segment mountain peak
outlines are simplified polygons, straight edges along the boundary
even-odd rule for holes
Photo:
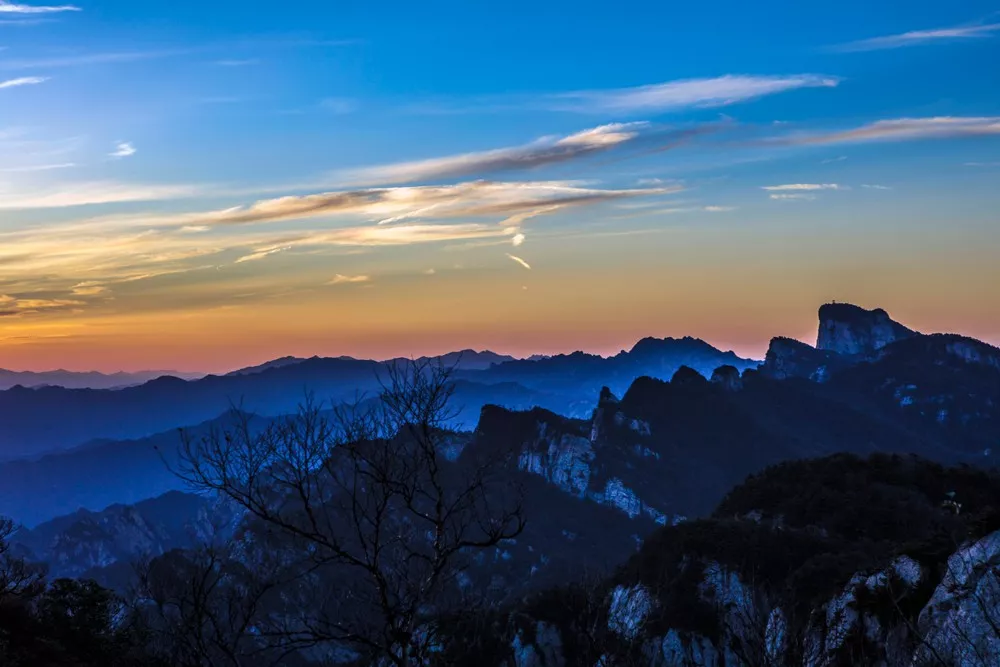
[[[816,347],[820,350],[853,356],[860,355],[870,355],[891,343],[915,335],[914,331],[891,319],[887,312],[880,308],[868,310],[852,304],[835,302],[822,305],[819,310],[819,327]]]

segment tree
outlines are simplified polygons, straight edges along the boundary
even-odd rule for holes
[[[0,605],[12,598],[24,595],[33,591],[38,591],[44,587],[44,569],[27,562],[25,558],[16,555],[10,543],[10,538],[16,531],[16,526],[10,518],[0,517]]]
[[[285,585],[277,605],[255,623],[255,631],[274,646],[315,651],[351,651],[359,657],[401,666],[427,663],[440,648],[434,620],[463,606],[463,584],[477,554],[517,537],[525,526],[520,494],[502,473],[510,460],[510,451],[449,461],[442,452],[454,442],[451,370],[429,361],[390,366],[376,401],[360,401],[327,412],[309,395],[296,415],[255,431],[245,413],[236,412],[236,427],[198,439],[184,438],[176,472],[194,488],[219,494],[245,509],[250,519],[245,539],[271,541],[288,573],[295,573],[294,585]]]

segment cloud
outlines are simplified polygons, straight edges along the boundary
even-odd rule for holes
[[[77,166],[75,163],[58,163],[56,164],[28,165],[24,166],[3,168],[0,171],[6,173],[24,173],[48,171],[69,168]]]
[[[968,162],[964,163],[964,166],[973,167],[1000,167],[1000,160],[995,162]]]
[[[54,6],[43,6],[20,4],[9,2],[4,0],[0,0],[0,14],[39,14],[82,11],[79,7],[70,5]]]
[[[259,250],[247,255],[242,256],[235,260],[237,264],[246,262],[259,260],[271,255],[288,250],[292,247],[290,245],[286,246],[281,246]]]
[[[506,256],[526,269],[530,270],[531,266],[523,259],[517,256],[508,253]]]
[[[260,63],[260,60],[256,59],[222,59],[215,62],[212,64],[223,67],[242,67],[255,65]]]
[[[887,186],[876,184],[863,184],[860,186],[864,189],[880,190],[884,191],[887,190],[891,190],[891,188]]]
[[[425,275],[435,275],[436,273],[436,269],[432,268],[431,268],[424,270],[422,273]]]
[[[523,233],[518,232],[513,235],[511,239],[511,244],[515,247],[521,246],[524,242],[526,238]]]
[[[253,224],[339,215],[363,215],[373,217],[385,227],[415,217],[431,217],[438,219],[496,216],[531,212],[535,215],[562,207],[592,204],[635,197],[659,195],[674,191],[678,188],[594,189],[563,181],[508,182],[471,181],[452,185],[363,189],[328,192],[301,196],[290,196],[258,201],[254,204],[201,213],[189,213],[147,218],[148,224],[159,226],[230,225]]]
[[[845,188],[838,184],[820,184],[801,183],[797,184],[787,184],[771,186],[763,186],[762,189],[768,191],[806,191],[829,190],[840,190]]]
[[[62,208],[87,205],[150,201],[160,201],[193,196],[198,194],[202,191],[196,187],[185,185],[158,185],[132,184],[109,181],[101,182],[63,183],[53,185],[41,190],[10,193],[0,190],[0,210],[12,210]]]
[[[85,53],[73,55],[42,58],[12,59],[5,59],[0,62],[0,69],[12,70],[40,68],[56,68],[130,62],[188,54],[192,50],[166,50],[162,51],[108,52],[100,53]]]
[[[704,108],[726,106],[800,88],[835,87],[840,81],[838,77],[807,74],[776,76],[736,75],[731,74],[710,78],[684,79],[633,87],[601,90],[583,90],[542,94],[514,94],[465,100],[435,101],[409,106],[409,110],[416,113],[445,114],[527,110],[589,114],[612,114],[623,115],[675,111],[687,108]]]
[[[84,281],[72,287],[71,290],[72,294],[82,296],[92,296],[104,293],[107,291],[107,287],[100,283],[93,281]]]
[[[137,152],[133,145],[128,142],[118,142],[115,151],[109,154],[110,157],[119,158],[123,158],[132,156]]]
[[[949,41],[989,37],[995,32],[1000,30],[1000,23],[967,26],[916,31],[861,40],[831,47],[830,50],[838,52],[857,52],[890,49]]]
[[[790,145],[825,145],[889,141],[896,141],[993,135],[1000,134],[1000,117],[945,117],[907,118],[877,121],[854,129],[814,133],[799,133],[773,139],[769,142]]]
[[[619,123],[600,126],[562,137],[546,137],[525,145],[423,160],[369,167],[351,171],[349,177],[352,182],[366,184],[406,183],[472,176],[503,171],[528,169],[569,161],[594,154],[609,151],[637,139],[642,129],[647,127],[646,123]]]
[[[367,275],[351,275],[353,276],[338,274],[326,284],[330,285],[351,284],[370,282],[371,278]]]
[[[621,113],[666,111],[690,107],[712,107],[725,106],[799,88],[835,87],[840,81],[837,77],[804,74],[788,76],[727,75],[714,78],[688,79],[630,88],[572,92],[549,96],[549,105],[552,110],[594,113]]]
[[[816,195],[808,194],[770,194],[769,198],[773,200],[785,201],[796,200],[814,200]]]
[[[22,78],[10,79],[11,80],[0,81],[0,89],[4,89],[29,85],[35,85],[43,83],[49,80],[47,77],[23,77]]]
[[[736,207],[728,206],[708,205],[710,206],[704,206],[703,210],[707,212],[729,212],[737,209]]]
[[[843,161],[847,160],[847,156],[838,156],[838,157],[822,160],[820,164],[829,164]]]

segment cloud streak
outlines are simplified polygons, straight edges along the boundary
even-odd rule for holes
[[[126,142],[118,142],[113,152],[109,154],[110,157],[117,158],[124,158],[133,156],[137,152],[132,143]]]
[[[899,34],[878,37],[856,41],[830,47],[830,51],[841,52],[858,52],[891,49],[960,40],[966,40],[991,37],[993,33],[1000,31],[1000,23],[994,23],[906,32]]]
[[[519,170],[526,170],[578,160],[630,146],[663,149],[669,148],[697,135],[712,131],[711,126],[677,131],[658,130],[645,121],[602,125],[562,137],[545,137],[524,145],[436,158],[354,169],[337,175],[353,185],[383,185],[433,181],[467,177]]]
[[[326,284],[331,285],[354,284],[361,283],[370,282],[371,278],[367,275],[348,275],[338,274]]]
[[[854,129],[813,133],[799,133],[773,139],[768,143],[805,146],[814,145],[826,145],[931,139],[983,136],[1000,134],[1000,117],[967,117],[941,116],[940,117],[906,118],[877,121]]]
[[[665,188],[602,189],[583,187],[572,182],[554,181],[509,182],[471,181],[452,185],[362,189],[330,192],[262,200],[249,205],[208,212],[146,217],[146,224],[153,226],[226,226],[256,224],[331,216],[358,215],[379,221],[385,228],[413,218],[447,219],[498,216],[512,216],[531,212],[536,215],[565,207],[592,204],[637,197],[660,195],[677,191],[679,187]],[[521,220],[531,216],[521,215]]]
[[[0,89],[5,89],[30,85],[37,85],[45,82],[49,80],[47,77],[22,77],[20,78],[11,79],[3,81],[0,81]]]
[[[807,191],[830,190],[838,190],[845,189],[844,186],[833,183],[823,184],[799,183],[797,184],[786,184],[771,186],[763,186],[762,189],[768,191]]]
[[[719,107],[752,100],[766,96],[803,88],[827,88],[837,86],[840,80],[836,77],[811,74],[802,74],[787,76],[768,76],[728,75],[712,78],[688,79],[636,87],[610,90],[578,91],[549,96],[547,104],[552,110],[592,113],[615,113],[660,112],[692,107]]]
[[[668,112],[691,108],[709,108],[726,106],[798,89],[836,87],[840,81],[839,77],[813,74],[777,75],[759,75],[727,74],[716,77],[684,79],[625,88],[566,91],[538,95],[518,94],[477,98],[472,100],[450,100],[411,105],[408,110],[418,113],[443,114],[489,112],[526,110],[586,114],[608,114],[625,115]]]
[[[768,195],[770,199],[780,201],[788,201],[801,200],[799,201],[813,200],[816,198],[814,194],[788,193],[776,193]]]
[[[524,268],[529,270],[532,268],[528,262],[521,258],[517,256],[508,253],[506,255],[508,258],[522,266]]]
[[[49,6],[42,6],[21,4],[0,0],[0,14],[45,14],[67,12],[77,12],[82,10],[79,7],[71,5]]]

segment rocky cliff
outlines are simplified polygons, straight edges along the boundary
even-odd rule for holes
[[[884,309],[867,310],[851,304],[831,303],[819,307],[819,327],[816,348],[822,350],[850,356],[872,354],[893,342],[915,335],[915,332],[892,320]]]

